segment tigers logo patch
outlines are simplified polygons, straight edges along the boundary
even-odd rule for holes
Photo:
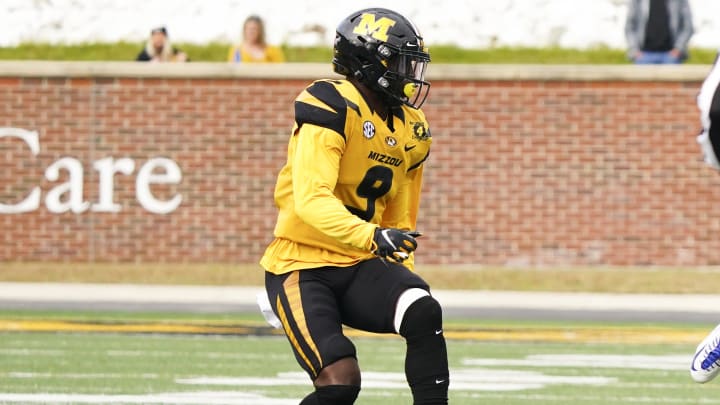
[[[413,138],[417,139],[418,140],[425,140],[429,138],[430,138],[430,134],[429,129],[426,128],[424,123],[422,122],[414,122],[412,123],[413,127]]]

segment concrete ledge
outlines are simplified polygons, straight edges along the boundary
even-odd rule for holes
[[[444,316],[448,318],[481,319],[492,319],[588,321],[617,322],[621,321],[648,322],[704,323],[711,325],[717,324],[717,309],[720,304],[720,297],[716,294],[708,295],[616,294],[497,291],[433,290],[433,295],[442,303]],[[92,311],[143,311],[213,313],[259,313],[255,295],[264,290],[261,286],[188,286],[109,284],[45,283],[0,282],[0,311],[15,309],[19,310]]]
[[[227,63],[207,63],[163,64],[128,62],[57,62],[35,61],[1,61],[0,66],[0,77],[65,78],[157,78],[180,79],[215,78],[261,79],[302,79],[326,77],[333,75],[331,64],[275,64],[235,65]]]
[[[428,80],[501,80],[562,81],[631,81],[692,82],[702,80],[710,70],[710,66],[700,65],[647,66],[625,65],[495,65],[487,64],[477,65],[446,64],[442,65],[431,65],[428,69]]]
[[[326,77],[338,77],[332,72],[331,63],[309,63],[242,65],[218,63],[157,64],[130,62],[57,62],[35,61],[0,61],[0,77],[35,78],[157,78],[180,79],[210,78],[241,79],[298,79],[309,80]],[[706,65],[650,66],[620,65],[506,65],[484,64],[431,64],[428,70],[428,80],[509,81],[523,80],[542,81],[625,81],[696,82],[702,80],[709,71],[710,67]]]
[[[628,294],[606,293],[495,291],[483,290],[433,290],[433,295],[447,308],[488,308],[548,310],[573,310],[596,311],[600,310],[686,312],[717,314],[717,309],[720,305],[720,297],[716,294]],[[88,303],[111,302],[122,302],[136,304],[150,304],[154,303],[240,305],[256,306],[256,293],[264,291],[263,286],[207,286],[73,283],[42,283],[0,282],[0,302],[14,301],[31,302],[83,302]]]

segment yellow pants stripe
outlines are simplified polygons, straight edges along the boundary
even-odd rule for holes
[[[310,334],[302,305],[299,284],[299,272],[296,271],[290,274],[283,284],[284,290],[288,300],[291,315],[295,322],[302,337],[307,345],[315,355],[321,368],[323,367],[322,359],[315,343]],[[287,316],[283,309],[282,314],[278,314],[291,342],[302,358],[304,359],[316,376],[317,372],[300,346],[297,338],[291,330],[287,321]],[[278,296],[277,307],[279,312],[281,312],[281,306]]]
[[[281,303],[279,295],[276,301],[276,306],[278,310],[278,316],[288,337],[289,340],[295,349],[299,354],[312,371],[316,377],[318,373],[300,346],[295,335],[288,322],[286,313]]]

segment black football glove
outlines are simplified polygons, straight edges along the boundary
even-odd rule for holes
[[[374,254],[384,259],[389,258],[397,262],[402,262],[409,257],[409,254],[413,252],[417,247],[417,242],[415,238],[421,236],[421,233],[416,231],[403,231],[398,229],[388,228],[376,228],[373,239],[375,249],[373,251]]]

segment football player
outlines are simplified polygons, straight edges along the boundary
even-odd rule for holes
[[[289,142],[287,161],[278,176],[274,196],[279,212],[272,241],[260,260],[265,272],[266,292],[274,313],[280,321],[297,361],[313,381],[314,391],[301,400],[300,405],[345,405],[354,403],[360,391],[361,377],[354,345],[343,333],[343,325],[370,332],[400,334],[406,341],[405,373],[416,404],[447,404],[449,376],[441,308],[424,280],[412,270],[419,233],[415,231],[424,165],[432,140],[429,125],[420,107],[426,99],[430,84],[423,79],[430,58],[420,32],[408,19],[390,9],[372,8],[356,12],[341,21],[337,28],[332,65],[344,79],[316,80],[298,95],[294,104],[295,120]]]
[[[697,103],[701,117],[702,130],[697,139],[703,153],[705,163],[717,170],[720,170],[718,158],[720,150],[720,64],[717,58],[712,68],[702,85],[697,98]],[[713,379],[720,370],[720,324],[698,345],[690,367],[690,373],[693,380],[699,383],[704,383]]]

